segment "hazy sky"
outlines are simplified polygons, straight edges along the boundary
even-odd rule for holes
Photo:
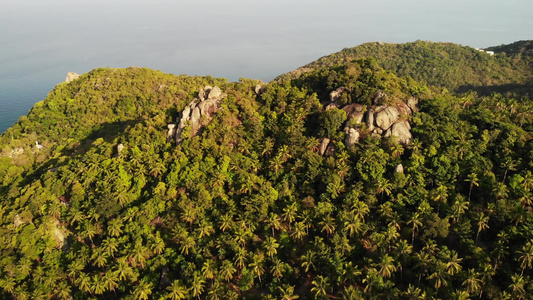
[[[123,0],[119,1],[107,0],[0,0],[0,133],[30,109],[34,103],[43,99],[56,84],[63,81],[67,72],[85,73],[96,67],[120,67],[137,66],[158,69],[168,73],[224,77],[233,82],[241,77],[268,80],[331,53],[366,42],[379,41],[400,43],[418,40],[445,41],[476,47],[485,47],[533,38],[532,0],[448,0],[444,1],[418,0],[274,0],[264,1],[242,0]]]
[[[13,1],[0,0],[0,54],[1,76],[17,73],[26,68],[36,68],[35,71],[62,68],[61,78],[68,71],[85,72],[100,66],[121,67],[133,65],[150,67],[178,74],[210,74],[236,80],[241,76],[268,79],[328,54],[369,41],[404,42],[417,40],[448,41],[476,47],[484,47],[532,38],[533,24],[531,0],[448,0],[444,1],[412,0],[356,0],[346,1],[338,0],[316,1],[273,0],[265,1],[239,0],[214,1],[200,0],[159,1],[133,0],[115,1],[105,0],[77,1],[73,0]]]

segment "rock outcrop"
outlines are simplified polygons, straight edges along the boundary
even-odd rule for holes
[[[222,92],[219,87],[206,86],[199,91],[198,98],[196,98],[181,112],[181,116],[178,117],[175,124],[168,124],[167,141],[175,140],[178,144],[182,139],[182,135],[185,128],[190,128],[190,137],[195,136],[201,128],[211,121],[216,111],[220,109],[221,100],[226,96]]]
[[[345,139],[344,142],[346,147],[350,148],[357,144],[362,135],[369,135],[375,138],[382,138],[395,137],[397,142],[404,145],[410,144],[412,140],[411,127],[408,121],[410,115],[418,111],[418,100],[412,97],[403,102],[367,107],[363,105],[355,103],[341,107],[337,101],[344,90],[343,86],[329,93],[331,102],[325,107],[325,111],[335,107],[346,111],[347,120],[344,126]],[[323,139],[318,151],[320,155],[328,155],[332,147],[329,139]],[[388,102],[388,95],[379,89],[374,95],[374,103],[379,103]],[[362,122],[366,123],[366,127],[361,125]]]
[[[375,118],[375,124],[380,128],[383,130],[388,130],[391,126],[393,124],[397,121],[400,116],[400,115],[397,108],[393,106],[387,106],[385,107],[381,106],[376,109]]]
[[[345,89],[345,87],[341,86],[335,90],[331,92],[330,91],[329,98],[330,96],[330,101],[333,102],[337,101],[341,96]]]
[[[69,83],[70,82],[74,80],[79,78],[80,76],[80,75],[74,72],[68,72],[66,76],[65,82]]]
[[[353,147],[357,142],[358,144],[360,134],[359,133],[356,129],[348,127],[346,127],[345,130],[346,136],[345,141],[345,145],[348,147]]]
[[[330,139],[328,138],[323,138],[319,147],[318,153],[322,156],[326,153],[326,151],[330,142]]]
[[[409,144],[412,140],[412,135],[410,131],[411,127],[408,121],[404,121],[393,124],[390,129],[385,132],[384,137],[387,137],[394,136],[398,138],[398,143],[403,144]]]
[[[404,168],[402,164],[398,164],[395,168],[395,173],[404,173]]]

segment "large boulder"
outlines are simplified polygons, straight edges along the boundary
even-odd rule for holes
[[[402,164],[398,164],[395,168],[395,173],[404,173],[404,168]]]
[[[346,127],[345,130],[346,135],[345,142],[346,147],[350,148],[354,146],[357,142],[358,144],[360,134],[359,133],[356,129],[348,127]]]
[[[337,101],[341,96],[345,89],[346,88],[342,86],[338,88],[331,92],[330,91],[329,98],[330,96],[330,101],[333,102]]]
[[[175,134],[176,143],[179,143],[182,139],[182,134],[185,127],[190,126],[191,137],[197,134],[198,132],[205,123],[211,121],[215,112],[219,109],[221,100],[224,96],[219,88],[217,87],[206,86],[199,91],[198,95],[199,99],[195,99],[181,112],[181,118],[176,119],[177,128],[171,127],[169,123],[169,136]]]
[[[377,90],[374,94],[374,98],[373,103],[377,105],[383,103],[387,98],[387,94],[381,90]]]
[[[412,97],[407,100],[407,106],[411,109],[412,113],[414,113],[418,112],[418,106],[417,108],[418,103],[418,99]]]
[[[352,122],[352,120],[357,124],[361,123],[363,119],[364,115],[364,105],[363,105],[355,103],[353,104],[347,105],[342,108],[346,113],[347,118],[348,122]]]
[[[80,75],[74,72],[68,72],[66,76],[65,82],[69,83],[70,82],[74,80],[79,78],[80,76]]]
[[[210,100],[219,99],[221,97],[222,93],[219,87],[215,86],[209,92],[208,99]]]
[[[319,150],[319,155],[323,156],[325,153],[330,142],[330,139],[328,138],[323,138],[320,145]]]
[[[386,130],[390,128],[392,124],[393,124],[397,121],[400,116],[400,115],[397,108],[392,106],[388,106],[384,108],[382,108],[375,113],[375,124],[383,130]]]
[[[397,137],[398,141],[398,143],[406,145],[410,144],[412,140],[412,135],[410,131],[411,127],[408,121],[404,121],[393,124],[390,129],[385,132],[384,137],[388,137],[393,136]]]
[[[371,131],[374,129],[374,109],[370,108],[367,112],[366,118],[367,128],[370,132]]]

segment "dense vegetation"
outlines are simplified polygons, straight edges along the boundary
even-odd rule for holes
[[[400,76],[411,77],[418,81],[434,86],[446,88],[451,91],[463,92],[473,90],[488,95],[494,92],[504,93],[510,92],[533,93],[533,46],[531,41],[522,41],[507,45],[503,45],[485,49],[494,51],[495,55],[491,55],[484,51],[451,43],[438,43],[423,41],[416,42],[402,44],[382,43],[367,43],[351,48],[346,48],[339,52],[323,57],[284,76],[296,77],[311,70],[343,64],[356,59],[371,57],[375,58],[380,66]]]
[[[311,68],[296,77],[287,74],[255,91],[258,81],[244,79],[236,83],[208,77],[174,76],[147,69],[96,69],[72,82],[59,84],[53,91],[0,137],[0,298],[12,299],[224,299],[245,298],[266,299],[327,298],[348,299],[420,298],[463,299],[471,298],[524,299],[533,292],[533,102],[518,94],[479,96],[474,92],[457,94],[381,69],[379,57]],[[329,92],[342,86],[346,88],[339,101],[343,104],[359,103],[370,109],[376,90],[385,92],[390,103],[418,97],[420,111],[409,117],[414,139],[410,145],[399,145],[394,138],[377,139],[365,134],[354,148],[345,147],[342,126],[347,116],[341,109],[326,110]],[[174,122],[180,112],[205,85],[218,86],[227,94],[213,120],[197,136],[185,138],[181,143],[167,142],[167,124]],[[321,138],[332,138],[333,154],[318,155]],[[394,171],[402,163],[404,173]],[[124,149],[118,154],[117,145],[124,144]],[[420,57],[420,66],[429,63]],[[444,47],[463,48],[447,43]]]

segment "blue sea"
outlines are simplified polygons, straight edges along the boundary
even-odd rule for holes
[[[256,1],[240,0],[217,1],[213,0],[90,0],[58,0],[34,1],[0,0],[0,134],[11,126],[37,102],[43,100],[53,87],[64,80],[67,72],[84,73],[99,67],[146,67],[173,74],[210,75],[235,81],[242,77],[267,81],[325,55],[366,42],[380,41],[397,43],[424,40],[453,42],[480,48],[532,38],[533,24],[529,15],[529,0],[515,0],[511,2],[488,0],[451,0],[444,5],[441,1],[404,0],[351,1],[341,0],[311,0],[307,1],[287,0]]]

